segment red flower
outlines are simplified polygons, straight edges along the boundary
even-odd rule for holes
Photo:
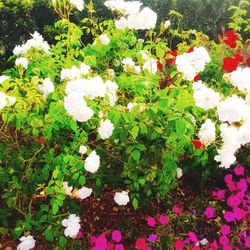
[[[192,139],[192,144],[193,144],[196,150],[203,149],[205,147],[203,143],[198,139],[194,139],[193,141]]]
[[[164,57],[165,60],[167,65],[170,65],[174,63],[175,62],[175,58],[177,55],[177,51],[175,50],[171,51],[169,51],[165,52]],[[167,55],[169,55],[173,58],[169,58],[169,56],[166,60]]]
[[[229,73],[237,69],[238,65],[238,62],[236,58],[232,57],[227,57],[223,59],[223,61],[222,68]]]
[[[184,246],[183,241],[181,239],[177,239],[174,244],[175,250],[183,250]]]
[[[190,53],[194,51],[194,47],[191,47],[188,49],[188,53]]]
[[[250,58],[249,57],[246,61],[246,63],[250,68]]]
[[[136,243],[135,248],[139,250],[149,250],[152,248],[147,247],[146,243],[146,239],[144,238],[138,238],[136,241]]]
[[[158,71],[159,69],[161,71],[163,68],[163,66],[161,62],[160,63],[160,59],[158,59],[157,64]]]
[[[226,32],[223,36],[222,34],[222,38],[225,44],[226,44],[231,48],[236,48],[237,44],[236,42],[239,38],[239,35],[233,31],[230,31]]]
[[[243,56],[239,54],[235,54],[234,57],[238,62],[238,63],[242,63],[244,61],[244,57]]]
[[[194,82],[201,80],[200,76],[198,75],[197,74],[194,78]]]

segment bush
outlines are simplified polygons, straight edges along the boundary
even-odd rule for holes
[[[184,172],[202,165],[201,175],[209,176],[212,167],[216,164],[213,158],[221,146],[228,147],[224,134],[219,135],[219,124],[228,121],[228,128],[237,129],[249,123],[244,117],[239,120],[225,120],[218,118],[215,110],[222,100],[229,98],[232,91],[245,97],[246,93],[236,89],[229,83],[231,75],[223,75],[228,70],[223,59],[229,56],[236,66],[250,63],[247,55],[235,54],[237,49],[243,49],[244,44],[239,34],[229,32],[218,45],[202,33],[171,28],[161,23],[158,32],[152,30],[155,25],[155,13],[148,9],[146,15],[142,10],[141,19],[130,23],[135,29],[117,29],[118,24],[112,20],[99,21],[93,14],[93,9],[91,4],[86,7],[89,16],[80,21],[78,26],[70,18],[75,6],[65,0],[54,3],[55,10],[61,18],[54,26],[57,31],[56,44],[50,47],[40,34],[35,32],[25,44],[15,47],[14,54],[9,60],[16,65],[5,71],[1,79],[0,105],[1,111],[1,132],[0,171],[2,178],[0,185],[2,195],[1,214],[4,227],[10,227],[10,220],[19,214],[12,231],[14,236],[18,237],[26,230],[35,230],[45,236],[48,241],[58,240],[61,248],[65,247],[65,239],[60,235],[62,218],[70,214],[80,214],[79,200],[87,198],[94,191],[98,196],[103,188],[110,187],[116,192],[114,200],[120,205],[126,205],[130,200],[136,210],[141,205],[148,205],[150,199],[162,199],[176,184],[176,176],[180,177],[182,173],[179,167],[188,162],[189,166],[184,168]],[[230,155],[230,161],[225,161],[223,156],[215,158],[224,167],[228,167],[234,163],[234,154],[249,140],[246,134],[246,141],[236,145]],[[200,127],[208,118],[217,122],[217,126],[213,124],[201,134]],[[181,40],[176,51],[170,50],[171,41],[175,38]],[[170,15],[179,22],[182,18],[175,10]],[[248,27],[249,21],[230,24]],[[219,101],[216,91],[225,93]],[[237,21],[244,13],[236,13]],[[208,86],[198,81],[199,76]],[[89,39],[84,45],[84,35]],[[244,108],[249,106],[244,100]],[[66,236],[77,237],[73,235],[65,233]],[[139,35],[143,36],[145,40],[139,39]],[[195,91],[202,92],[192,96]],[[72,215],[73,221],[79,220]],[[74,226],[79,230],[77,221]],[[64,221],[63,226],[70,222]],[[82,6],[76,6],[80,11]]]

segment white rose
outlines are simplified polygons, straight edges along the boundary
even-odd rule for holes
[[[28,60],[26,58],[22,57],[21,57],[17,59],[16,58],[15,65],[17,66],[21,66],[26,69],[28,68]]]
[[[110,43],[110,39],[109,38],[106,34],[103,34],[99,36],[99,39],[102,45],[108,45]]]
[[[63,226],[66,227],[64,231],[65,236],[68,237],[75,238],[77,235],[81,227],[80,224],[80,218],[74,214],[70,214],[68,218],[63,220],[62,223]]]
[[[207,146],[214,142],[216,137],[216,131],[215,124],[209,119],[207,119],[202,125],[199,132],[199,138],[202,143]]]
[[[79,149],[79,153],[83,155],[84,154],[87,152],[87,147],[83,145],[81,145]]]
[[[91,173],[94,173],[99,169],[100,165],[100,158],[97,154],[96,151],[92,151],[90,155],[86,158],[84,168],[85,166],[85,170]]]
[[[23,236],[23,238],[22,236],[19,240],[22,242],[17,246],[17,250],[29,250],[34,248],[35,246],[35,239],[34,241],[33,236],[26,236],[28,237]]]
[[[129,200],[128,192],[124,191],[120,192],[116,192],[114,197],[114,201],[119,205],[121,206],[124,205],[128,205],[126,204],[130,201]]]
[[[1,76],[0,77],[0,84],[1,84],[6,80],[11,78],[8,76],[3,75]]]
[[[77,196],[81,199],[85,199],[89,197],[92,193],[93,190],[90,188],[88,188],[84,186],[85,187],[83,187],[76,192]]]
[[[114,128],[114,124],[109,120],[101,120],[100,127],[98,128],[98,132],[102,140],[103,139],[107,139],[112,135]]]
[[[170,20],[166,20],[164,23],[164,28],[167,29],[171,24]]]
[[[71,196],[69,195],[73,195],[72,194],[73,187],[72,186],[70,187],[68,186],[68,182],[63,182],[63,188],[65,192],[65,194]]]

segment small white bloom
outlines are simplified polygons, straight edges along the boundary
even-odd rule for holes
[[[21,57],[17,59],[16,58],[15,65],[17,66],[21,66],[26,69],[28,68],[28,60],[26,58],[22,57]]]
[[[109,120],[101,120],[100,127],[98,127],[98,132],[102,140],[103,139],[107,139],[112,135],[114,128],[114,124]]]
[[[1,76],[0,77],[0,84],[1,84],[6,80],[11,78],[8,76],[3,75]]]
[[[177,172],[176,175],[178,179],[182,177],[183,173],[182,169],[181,168],[177,168]]]
[[[94,173],[99,169],[100,165],[100,158],[97,154],[96,151],[92,151],[90,155],[86,158],[84,168],[85,166],[85,170],[91,173]]]
[[[166,20],[164,23],[164,28],[167,29],[171,24],[170,20]]]
[[[71,5],[78,9],[80,11],[82,11],[84,8],[84,1],[82,0],[71,0],[69,1]]]
[[[114,200],[117,204],[121,206],[124,205],[128,205],[126,204],[130,201],[129,199],[128,192],[124,191],[120,192],[116,192],[114,198]]]
[[[106,34],[103,34],[99,36],[99,39],[102,45],[108,45],[110,43],[110,39],[109,38]]]
[[[80,218],[74,214],[70,214],[68,218],[63,220],[62,223],[63,226],[66,227],[64,231],[65,236],[68,237],[75,238],[77,235],[81,227],[80,224]]]
[[[117,29],[121,29],[122,30],[126,28],[127,28],[128,24],[128,22],[126,18],[125,17],[121,17],[120,19],[115,21],[115,25]]]
[[[83,155],[84,154],[87,152],[87,147],[83,145],[81,145],[79,149],[79,153]]]
[[[73,187],[72,186],[70,187],[68,186],[68,182],[63,182],[63,188],[65,192],[65,194],[71,196],[69,195],[73,195],[72,194]]]
[[[22,236],[19,240],[22,242],[17,246],[17,250],[29,250],[34,248],[35,246],[35,239],[34,241],[33,236],[26,236],[28,237],[23,236],[23,238]]]
[[[200,243],[203,247],[204,246],[208,244],[208,240],[205,238],[201,240]]]
[[[209,119],[207,119],[202,125],[199,132],[199,138],[202,143],[207,146],[214,142],[216,137],[216,131],[215,124]]]
[[[43,94],[44,98],[48,98],[47,97],[50,93],[54,92],[54,84],[49,78],[45,78],[47,79],[44,79],[43,84],[39,84],[38,87],[38,88],[42,93],[43,91]]]
[[[151,58],[149,59],[144,63],[143,68],[143,69],[148,71],[149,73],[154,74],[157,72],[157,61],[155,59]]]
[[[88,188],[84,186],[85,187],[83,187],[76,192],[77,196],[81,199],[85,199],[89,197],[92,193],[93,190],[90,188]]]

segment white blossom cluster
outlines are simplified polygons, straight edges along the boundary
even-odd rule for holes
[[[93,190],[90,188],[88,188],[84,186],[82,188],[78,189],[75,189],[73,192],[73,186],[69,186],[68,182],[63,182],[63,189],[66,195],[71,196],[73,198],[77,198],[82,200],[87,198],[91,195]]]
[[[88,74],[90,70],[90,66],[87,65],[83,63],[80,66],[80,68],[78,68],[75,66],[69,69],[62,69],[61,72],[61,80],[73,80],[79,78],[83,75],[87,75]]]
[[[69,4],[73,6],[71,7],[73,7],[79,10],[80,11],[82,11],[84,8],[84,1],[82,0],[69,0]],[[55,4],[60,3],[60,0],[52,0],[52,3]]]
[[[86,171],[90,172],[91,173],[96,173],[100,166],[100,158],[98,154],[97,154],[95,150],[94,151],[93,150],[87,158],[86,158],[84,166]]]
[[[194,92],[193,94],[195,101],[196,106],[197,106],[206,110],[213,108],[214,108],[219,104],[220,100],[220,94],[210,88],[206,87],[206,86],[202,81],[198,81],[193,83],[193,88]]]
[[[22,236],[19,240],[22,242],[17,246],[17,250],[29,250],[34,248],[35,246],[35,242],[36,242],[33,237],[34,236],[28,235],[30,236],[25,237],[27,236]]]
[[[24,57],[19,57],[21,58],[17,58],[15,62],[15,64],[17,67],[20,66],[24,68],[25,69],[29,68],[28,67],[28,63],[29,64],[27,59]]]
[[[37,31],[35,33],[31,35],[32,37],[32,39],[27,40],[26,44],[18,45],[14,48],[13,53],[15,55],[23,55],[27,53],[31,48],[38,50],[45,51],[43,52],[48,53],[50,49],[50,47],[46,40],[45,42],[44,39]]]
[[[107,139],[112,135],[114,128],[114,124],[109,120],[101,120],[100,125],[98,128],[98,132],[102,140],[103,139]]]
[[[194,47],[193,51],[189,53],[185,53],[176,57],[176,63],[178,72],[182,73],[185,80],[193,80],[197,74],[198,73],[204,70],[206,64],[210,62],[211,60],[207,51],[204,47]]]
[[[11,105],[15,104],[16,100],[16,98],[14,97],[9,96],[2,92],[0,92],[0,110],[1,110],[7,106],[11,106]]]
[[[230,96],[223,100],[218,93],[207,87],[200,81],[193,83],[194,95],[195,102],[197,106],[207,110],[212,108],[216,108],[216,114],[221,123],[220,128],[220,134],[223,143],[220,149],[218,149],[218,155],[215,156],[215,160],[220,163],[220,167],[229,168],[237,160],[235,155],[240,148],[244,145],[250,143],[250,106],[247,97],[245,98],[234,95]],[[239,68],[228,75],[230,82],[241,91],[245,91],[246,96],[248,96],[250,68]],[[215,124],[209,119],[207,119],[200,129],[199,134],[199,138],[202,143],[207,146],[214,142],[216,137],[216,131]]]
[[[128,194],[128,192],[124,191],[120,192],[116,192],[114,198],[114,200],[117,204],[121,206],[126,205],[127,205],[127,204],[130,200]]]
[[[140,66],[136,65],[132,58],[125,58],[120,62],[123,64],[123,68],[125,72],[135,73],[136,74],[140,74],[141,70]]]
[[[77,235],[81,227],[80,224],[80,218],[74,214],[70,214],[68,218],[69,219],[66,219],[62,220],[62,226],[66,227],[64,231],[65,236],[68,237],[72,238],[76,238]]]
[[[124,15],[118,20],[116,20],[115,24],[118,29],[124,29],[126,28],[138,30],[150,29],[154,29],[157,19],[157,15],[154,11],[147,7],[146,7],[141,10],[140,11],[142,3],[139,1],[127,1],[127,2],[123,0],[109,0],[104,3],[106,7],[107,7],[113,11],[117,11],[119,14]]]
[[[49,94],[53,92],[54,92],[54,84],[49,78],[45,78],[43,81],[43,84],[38,84],[38,88],[42,93],[43,91],[43,97],[46,99]]]

